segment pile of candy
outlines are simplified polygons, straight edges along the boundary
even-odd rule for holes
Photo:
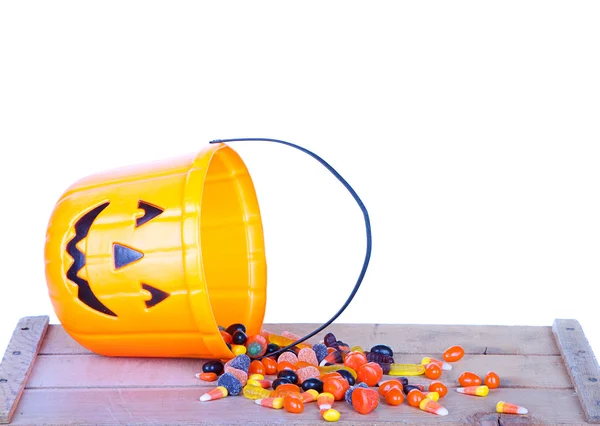
[[[314,345],[302,343],[276,356],[269,355],[295,342],[300,337],[287,331],[280,335],[262,331],[259,335],[247,336],[245,325],[233,324],[226,329],[220,328],[222,336],[236,357],[225,363],[215,360],[206,362],[197,377],[205,381],[216,381],[217,386],[200,397],[200,401],[210,401],[241,394],[259,405],[274,409],[284,409],[291,413],[303,413],[306,404],[315,401],[323,420],[335,422],[340,419],[340,412],[333,408],[334,402],[344,400],[356,411],[362,414],[368,414],[377,408],[382,397],[390,407],[406,403],[429,413],[443,416],[448,414],[448,410],[438,402],[449,390],[439,379],[443,371],[453,369],[450,363],[458,361],[465,355],[461,346],[452,346],[443,353],[443,360],[427,357],[418,364],[405,364],[395,363],[392,349],[386,345],[375,345],[368,352],[358,346],[351,347],[330,333],[325,336],[323,342]],[[459,375],[457,392],[485,398],[490,390],[500,387],[500,377],[493,371],[488,372],[483,380],[473,372],[466,371]],[[528,409],[500,400],[495,407],[498,413],[527,414]],[[406,376],[424,375],[432,380],[427,389],[421,384],[410,384]],[[383,381],[385,375],[398,377]],[[266,376],[276,376],[272,381]]]

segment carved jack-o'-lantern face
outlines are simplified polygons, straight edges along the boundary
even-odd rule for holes
[[[266,301],[266,262],[259,207],[251,178],[241,158],[228,146],[215,144],[204,148],[200,153],[98,173],[79,180],[69,187],[57,202],[48,224],[45,249],[45,269],[49,295],[57,316],[66,332],[83,346],[99,354],[122,356],[227,357],[231,355],[220,334],[218,324],[244,323],[251,334],[260,332]]]
[[[78,286],[78,299],[89,307],[101,313],[114,317],[119,316],[99,300],[92,290],[89,282],[78,274],[86,264],[86,255],[76,245],[87,237],[96,218],[109,206],[110,202],[105,202],[84,214],[74,225],[75,235],[67,244],[66,251],[73,259],[73,263],[67,272],[67,278]],[[113,242],[113,262],[115,270],[123,268],[145,257],[141,251],[118,242]],[[135,228],[142,226],[163,213],[164,209],[141,200],[138,203],[138,209],[143,210],[143,215],[136,218]],[[146,283],[140,283],[142,289],[149,293],[150,299],[144,301],[147,309],[151,308],[166,299],[170,294]]]

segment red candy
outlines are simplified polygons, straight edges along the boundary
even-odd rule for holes
[[[352,368],[356,372],[360,367],[368,362],[367,358],[365,354],[361,352],[349,352],[344,359],[344,363],[347,367]]]
[[[379,394],[373,389],[357,387],[353,390],[352,395],[352,405],[354,409],[358,412],[362,414],[367,414],[371,412],[377,408],[379,401]]]
[[[376,385],[383,377],[383,371],[380,365],[374,362],[369,362],[362,365],[357,371],[357,382],[363,382],[371,387]]]

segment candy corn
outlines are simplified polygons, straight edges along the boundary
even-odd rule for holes
[[[419,404],[419,408],[424,411],[437,415],[444,416],[448,414],[448,410],[437,402],[432,400],[428,398],[424,398]]]
[[[456,388],[457,392],[469,395],[471,395],[483,397],[487,396],[489,392],[489,388],[487,386],[483,385],[481,386],[472,386],[462,387]]]
[[[496,410],[498,413],[513,414],[527,414],[528,410],[524,407],[502,401],[499,401],[496,406]]]
[[[222,386],[218,386],[213,389],[212,389],[201,396],[199,400],[202,402],[210,401],[220,399],[225,397],[229,394],[226,388]]]

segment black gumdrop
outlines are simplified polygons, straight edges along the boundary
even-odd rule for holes
[[[377,353],[388,356],[393,357],[393,351],[389,346],[381,344],[372,347],[370,351],[371,352]]]
[[[238,345],[243,345],[245,344],[247,340],[247,336],[245,332],[241,330],[237,330],[233,333],[232,338],[232,343]]]
[[[355,380],[351,373],[349,371],[342,369],[337,370],[337,372],[343,376],[348,382],[350,386],[354,386],[355,384]]]
[[[280,385],[285,383],[289,384],[293,383],[288,379],[286,378],[276,378],[272,383],[272,387],[274,390]]]
[[[238,330],[242,330],[245,334],[246,330],[246,328],[243,324],[237,323],[233,323],[235,324],[232,324],[226,329],[227,333],[228,333],[233,336],[233,334]]]
[[[279,378],[284,378],[290,381],[290,383],[294,384],[298,384],[298,378],[297,374],[293,371],[289,369],[283,369],[285,370],[280,371],[277,376]]]
[[[202,365],[202,371],[205,373],[214,373],[218,376],[222,374],[224,370],[224,365],[221,361],[215,360],[211,361],[209,361]]]
[[[309,378],[304,381],[301,386],[304,391],[308,391],[309,389],[313,389],[320,393],[324,392],[323,391],[323,382],[320,380],[316,378]]]
[[[400,377],[396,377],[395,379],[400,381],[402,383],[403,387],[407,386],[408,384],[409,383],[407,378],[402,376]]]

